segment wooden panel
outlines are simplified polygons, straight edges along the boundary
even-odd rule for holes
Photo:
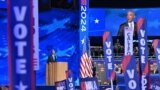
[[[46,85],[51,86],[55,85],[56,80],[57,81],[60,81],[66,79],[66,75],[65,72],[68,68],[68,66],[66,62],[49,62],[51,63],[47,63],[46,66]]]
[[[58,62],[56,65],[56,71],[55,76],[56,74],[55,78],[56,76],[55,81],[60,81],[66,79],[66,76],[65,71],[66,71],[68,67],[67,68],[67,63],[63,62]]]

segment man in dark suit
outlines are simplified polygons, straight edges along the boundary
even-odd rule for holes
[[[119,29],[118,36],[124,36],[124,29],[125,27],[129,27],[132,28],[133,32],[133,36],[136,37],[137,35],[137,31],[136,33],[137,29],[137,24],[138,23],[134,22],[135,14],[134,12],[130,10],[129,12],[128,10],[127,17],[127,22],[124,23],[120,25]]]
[[[52,50],[50,56],[49,54],[48,58],[47,62],[49,63],[50,62],[56,62],[56,57],[55,52],[56,51]]]

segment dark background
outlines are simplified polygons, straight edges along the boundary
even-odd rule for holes
[[[90,0],[90,7],[93,8],[97,7],[98,8],[106,7],[107,9],[107,7],[110,8],[146,8],[153,7],[151,8],[156,7],[160,7],[160,5],[159,0]],[[39,0],[40,10],[43,10],[53,8],[57,8],[72,9],[78,10],[79,6],[78,7],[79,1],[80,0]]]

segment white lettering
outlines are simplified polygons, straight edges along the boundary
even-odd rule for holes
[[[105,42],[105,43],[108,49],[111,45],[111,42]]]
[[[23,21],[26,13],[27,7],[26,6],[22,6],[21,11],[20,8],[18,6],[14,6],[16,7],[13,7],[15,15],[17,21]]]
[[[112,54],[112,50],[110,49],[106,49],[106,53],[107,55],[111,55]]]
[[[16,73],[19,74],[26,74],[27,73],[26,68],[26,60],[24,59],[17,59],[16,62]]]
[[[140,44],[143,46],[145,46],[146,43],[144,38],[143,38],[141,39],[140,40]]]
[[[141,56],[141,63],[145,63],[145,56]]]
[[[108,61],[111,62],[112,56],[107,56]]]
[[[17,46],[18,52],[18,56],[23,56],[24,54],[24,47],[28,44],[24,41],[19,41],[21,42],[15,42],[15,46]]]
[[[142,30],[141,28],[140,32],[142,37],[144,37],[145,33],[145,30]]]
[[[27,29],[25,25],[23,24],[17,24],[16,26],[15,24],[14,31],[14,36],[18,39],[22,39],[26,37],[27,35]]]
[[[128,84],[129,88],[135,90],[137,86],[136,81],[134,80],[130,80]]]
[[[134,77],[134,69],[130,70],[127,70],[127,75],[128,73],[129,78],[133,79]]]
[[[146,80],[144,75],[142,75],[142,82],[141,80],[142,86],[142,90],[146,90],[147,86],[146,87],[147,82],[147,78]]]
[[[108,69],[112,70],[113,68],[112,67],[112,63],[108,63]]]

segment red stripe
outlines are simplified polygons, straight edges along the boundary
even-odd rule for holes
[[[81,90],[86,90],[86,86],[85,82],[81,82]]]
[[[87,73],[86,69],[84,68],[86,68],[86,64],[84,63],[86,63],[85,59],[85,55],[83,54],[81,58],[81,62],[83,62],[81,64],[82,74],[85,76],[82,78],[86,77]]]
[[[85,76],[86,73],[85,72],[84,68],[82,66],[80,70],[82,71],[81,74],[83,74]]]
[[[113,70],[110,78],[112,80],[114,80],[116,72],[115,74],[115,70],[114,72]]]
[[[85,71],[85,77],[92,77],[92,72],[93,74],[92,69],[92,64],[90,56],[89,58],[88,56],[86,52],[84,53],[83,54],[81,58],[81,64],[80,62],[81,67],[81,71],[82,69],[81,74],[84,74]]]
[[[80,69],[82,79],[83,78],[85,77],[85,73]]]
[[[10,26],[11,22],[11,17],[10,19],[11,15],[10,17],[11,13],[9,12],[11,12],[10,7],[11,9],[10,4],[10,0],[7,0],[7,7],[8,11],[7,9],[8,22],[8,26],[7,24],[8,28],[8,49],[9,47],[8,52],[8,61],[9,71],[8,69],[9,77],[9,88],[10,86],[9,90],[12,90],[12,65],[11,60],[12,58],[11,55],[12,57],[11,52],[12,52],[11,47],[11,40],[10,35],[11,37],[11,30],[10,32],[11,28],[10,30],[11,24]]]
[[[80,74],[83,74],[85,76],[86,73],[84,67],[82,63],[81,65],[81,69],[82,73]]]
[[[159,40],[160,39],[155,39],[153,42],[152,46],[154,47],[154,51],[155,50],[158,44]]]
[[[83,68],[85,67],[81,67],[81,69],[85,76],[86,72],[85,69]]]
[[[140,18],[137,23],[137,30],[138,30],[137,32],[138,34],[144,22],[144,18]]]
[[[30,30],[31,36],[30,38],[31,50],[30,49],[31,56],[30,60],[31,58],[31,64],[30,62],[31,66],[31,86],[32,90],[35,90],[35,76],[34,73],[35,75],[34,70],[34,65],[33,52],[34,51],[33,48],[34,50],[33,45],[33,34],[34,36],[33,28],[34,24],[32,23],[34,22],[33,19],[33,0],[30,0]]]
[[[88,53],[85,54],[87,62],[86,64],[87,68],[86,66],[88,74],[89,75],[86,75],[91,77],[91,72],[90,61],[88,60],[90,60],[87,54]]]
[[[125,72],[127,66],[131,59],[131,57],[132,56],[128,55],[126,56],[125,56],[122,62],[122,70]]]
[[[86,0],[81,0],[82,5],[86,5]]]
[[[147,75],[149,72],[149,66],[148,61],[143,72],[143,75]]]
[[[108,32],[104,32],[103,37],[103,43],[105,43],[105,42],[108,37],[110,33]]]

